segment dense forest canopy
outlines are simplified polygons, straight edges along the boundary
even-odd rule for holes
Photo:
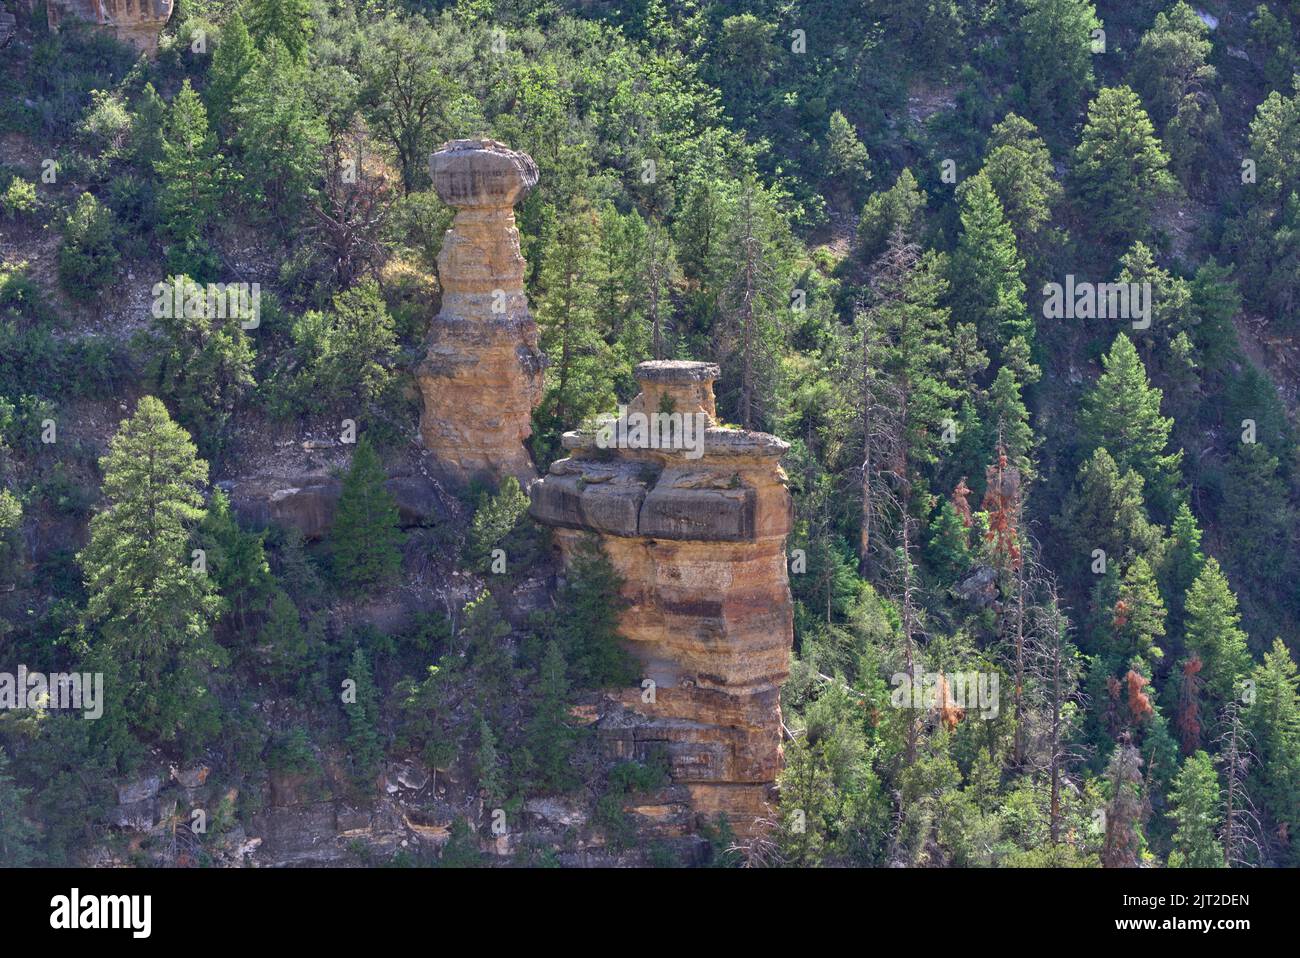
[[[0,51],[0,671],[103,673],[103,719],[93,722],[38,707],[0,709],[0,863],[59,864],[160,855],[170,864],[209,861],[286,786],[366,802],[387,762],[416,759],[473,795],[482,817],[457,821],[437,858],[444,865],[481,864],[494,807],[513,817],[542,795],[583,801],[608,847],[659,865],[686,863],[670,843],[639,841],[623,799],[664,784],[655,762],[606,763],[572,709],[597,689],[639,681],[618,636],[618,577],[597,549],[561,577],[519,482],[470,490],[411,523],[384,478],[418,441],[413,370],[438,299],[437,254],[453,214],[431,187],[428,156],[446,140],[485,135],[532,155],[540,179],[516,211],[529,295],[549,365],[529,449],[540,472],[564,455],[560,436],[635,395],[634,366],[652,358],[718,362],[718,419],[782,437],[796,523],[789,544],[795,624],[779,802],[765,840],[736,843],[725,820],[705,829],[711,864],[978,866],[1297,866],[1300,772],[1297,408],[1300,396],[1300,4],[1151,0],[752,0],[588,0],[179,0],[152,59],[83,23],[47,30],[43,8],[5,0],[19,21],[18,40]],[[319,536],[241,521],[222,483],[337,432],[353,424],[331,525]],[[222,797],[183,849],[121,852],[117,785],[160,760],[208,767]],[[157,283],[258,283],[259,323],[156,309]],[[358,609],[419,581],[423,610],[396,624]],[[552,594],[524,615],[518,596],[529,578],[548,579]],[[517,863],[554,864],[558,852],[545,842],[517,849]],[[938,701],[900,709],[900,675]],[[998,698],[951,694],[957,676]]]

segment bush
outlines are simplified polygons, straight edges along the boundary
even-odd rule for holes
[[[529,498],[515,477],[509,476],[502,481],[499,491],[493,496],[485,490],[480,494],[462,557],[471,569],[481,574],[509,574],[532,569],[541,551],[542,536],[537,526],[528,518]],[[499,548],[504,554],[504,570],[497,562],[493,554]]]
[[[23,512],[21,503],[8,489],[0,489],[0,583],[11,582],[17,568],[21,553],[21,545],[19,541],[19,533]]]
[[[83,193],[65,224],[63,232],[63,244],[59,252],[58,266],[61,282],[70,295],[83,299],[92,298],[112,280],[120,259],[117,247],[118,233],[116,221],[111,211],[89,193]]]
[[[38,203],[35,184],[18,177],[14,177],[9,184],[8,188],[0,196],[0,209],[8,218],[13,219],[30,216],[36,211]]]
[[[106,201],[123,227],[129,229],[133,236],[152,233],[157,224],[156,187],[152,181],[133,174],[122,174],[109,182],[106,193]]]

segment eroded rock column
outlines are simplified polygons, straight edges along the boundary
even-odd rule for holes
[[[531,157],[491,140],[458,140],[447,143],[430,157],[433,185],[440,198],[458,211],[437,258],[442,296],[440,311],[431,323],[425,358],[415,372],[424,403],[420,426],[423,442],[453,481],[467,483],[476,477],[496,481],[511,474],[526,482],[536,474],[525,444],[531,433],[531,415],[542,396],[544,359],[538,347],[538,334],[523,288],[524,267],[513,208],[537,182],[538,170]]]
[[[532,515],[552,528],[567,561],[585,536],[594,534],[621,575],[628,605],[621,617],[621,628],[645,678],[654,682],[652,703],[642,687],[610,691],[614,706],[597,724],[613,753],[643,759],[655,746],[667,748],[674,782],[688,791],[691,810],[712,820],[725,813],[738,835],[754,834],[757,820],[771,817],[771,789],[781,765],[780,687],[786,678],[792,641],[792,604],[787,575],[785,542],[792,525],[792,507],[780,461],[789,446],[771,435],[716,427],[713,387],[719,367],[699,362],[660,361],[640,364],[635,371],[643,392],[627,407],[621,424],[607,421],[599,432],[565,434],[564,445],[569,451],[532,490]],[[687,415],[703,426],[697,440]],[[657,430],[648,426],[659,415]]]
[[[159,36],[173,12],[174,0],[47,0],[47,24],[53,30],[57,30],[61,23],[72,18],[85,20],[112,34],[120,41],[131,45],[141,52],[151,55],[157,51]],[[28,9],[35,9],[35,0],[29,0]]]

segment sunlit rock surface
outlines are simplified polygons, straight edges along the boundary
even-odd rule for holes
[[[699,414],[702,441],[689,448],[602,448],[616,431],[565,434],[564,443],[572,455],[557,462],[532,489],[532,516],[552,527],[565,559],[571,559],[584,536],[595,535],[625,582],[621,629],[646,678],[654,683],[652,700],[644,686],[610,691],[617,704],[597,725],[613,757],[644,759],[655,748],[667,749],[676,790],[686,789],[695,819],[727,816],[738,835],[753,835],[771,815],[771,789],[781,765],[780,687],[787,676],[792,637],[792,607],[784,544],[792,523],[792,507],[780,461],[788,445],[772,435],[717,427],[712,385],[719,368],[707,363],[653,362],[636,368],[642,392],[626,409],[629,424],[637,413]],[[682,427],[675,435],[685,444],[692,431]]]
[[[525,444],[531,433],[531,416],[542,395],[544,359],[538,347],[538,333],[523,290],[524,266],[513,208],[537,182],[537,167],[530,157],[491,140],[453,140],[432,155],[430,165],[434,188],[442,200],[458,210],[438,257],[442,298],[440,311],[430,324],[425,357],[415,372],[423,400],[420,435],[449,479],[463,483],[479,478],[497,481],[510,474],[527,481],[536,474]]]
[[[144,53],[153,54],[157,49],[159,36],[172,14],[175,0],[47,0],[47,20],[51,29],[57,29],[63,22],[74,18],[87,21],[114,35],[117,39],[134,47]],[[26,5],[30,8],[35,7],[34,0]]]

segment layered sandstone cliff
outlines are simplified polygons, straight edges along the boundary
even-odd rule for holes
[[[424,403],[420,426],[423,442],[452,480],[465,483],[477,477],[496,481],[510,474],[527,481],[536,474],[525,444],[531,433],[531,415],[541,398],[544,361],[523,287],[525,265],[520,249],[513,208],[537,182],[538,170],[531,157],[491,140],[459,140],[449,142],[430,157],[433,186],[442,200],[458,210],[437,259],[442,295],[440,311],[430,325],[425,358],[415,372]]]
[[[788,444],[768,434],[717,427],[712,384],[719,371],[713,364],[673,361],[642,363],[635,371],[643,392],[628,406],[621,425],[607,421],[602,432],[565,434],[570,457],[556,462],[532,490],[532,515],[551,527],[567,560],[587,535],[595,535],[625,582],[621,630],[651,687],[611,691],[618,707],[603,717],[598,726],[615,756],[643,759],[655,748],[666,748],[676,789],[686,789],[692,811],[711,820],[725,814],[738,835],[752,835],[771,814],[771,788],[781,764],[780,688],[787,675],[792,638],[792,605],[786,569],[785,541],[792,522],[791,502],[780,462]],[[680,417],[659,419],[658,448],[648,448],[640,414]],[[683,416],[697,416],[703,428],[698,440]]]
[[[47,0],[47,21],[50,28],[57,30],[60,24],[69,19],[79,19],[87,21],[114,35],[119,40],[147,54],[156,53],[159,36],[173,12],[175,0]],[[34,9],[35,1],[31,0],[27,6]]]

